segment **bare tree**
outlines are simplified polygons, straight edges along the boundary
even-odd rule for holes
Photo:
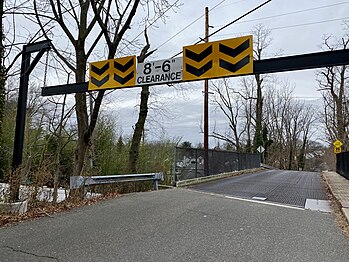
[[[246,100],[243,99],[241,94],[239,91],[235,91],[228,79],[223,80],[218,82],[218,84],[213,83],[210,88],[215,94],[213,101],[217,108],[223,113],[226,118],[228,122],[228,129],[224,134],[214,130],[211,136],[224,141],[228,143],[233,146],[235,150],[240,151],[245,147],[241,141],[243,136],[247,129],[248,121],[243,121],[243,112],[245,105]],[[244,118],[248,120],[248,117]]]
[[[348,87],[349,73],[347,64],[342,66],[334,67],[328,67],[318,71],[318,79],[319,87],[318,89],[321,93],[323,97],[324,109],[324,120],[327,132],[328,139],[330,143],[338,139],[344,144],[344,149],[347,150],[349,146],[348,142],[349,134],[349,94]],[[339,38],[332,36],[325,36],[323,42],[323,46],[325,50],[345,49],[349,49],[349,24],[347,21],[344,28],[345,32],[343,36]]]
[[[309,146],[310,140],[314,133],[315,133],[315,129],[314,126],[317,121],[318,123],[318,114],[316,114],[315,107],[310,105],[305,105],[303,111],[302,109],[302,114],[299,126],[300,126],[301,130],[301,137],[302,141],[299,152],[297,160],[298,164],[298,169],[300,170],[304,170],[305,166],[305,162],[307,149]]]
[[[275,83],[274,88],[270,87],[266,93],[265,97],[266,101],[266,105],[265,110],[267,117],[266,123],[268,127],[269,135],[269,139],[273,141],[270,147],[269,153],[269,164],[272,164],[282,169],[286,167],[285,159],[286,157],[286,149],[285,151],[286,137],[285,124],[291,101],[292,93],[293,92],[288,86],[284,86],[283,85],[281,89],[277,89],[279,85]]]
[[[259,74],[255,74],[256,91],[255,124],[255,132],[253,142],[254,151],[260,146],[264,146],[263,135],[263,96],[262,91],[264,83],[264,77]],[[254,47],[253,51],[255,60],[260,60],[264,57],[266,50],[270,45],[272,40],[271,36],[271,31],[262,25],[258,25],[252,32],[254,36]]]
[[[244,77],[241,82],[242,88],[228,88],[226,80],[223,85],[213,87],[214,91],[218,94],[214,102],[220,109],[227,118],[229,123],[229,129],[233,138],[232,140],[228,138],[227,134],[219,134],[216,132],[212,135],[219,139],[225,140],[234,145],[235,148],[240,150],[242,147],[246,151],[250,152],[255,151],[260,146],[265,146],[267,141],[264,141],[264,134],[266,130],[263,126],[264,117],[263,102],[263,88],[265,84],[265,76],[257,74],[252,77]],[[254,49],[253,47],[254,60],[260,60],[265,56],[267,49],[270,45],[272,40],[270,34],[272,33],[262,25],[257,25],[252,32],[254,36]],[[241,144],[243,136],[246,142],[244,146]],[[241,118],[241,111],[244,111],[243,115],[244,119]]]
[[[86,78],[86,65],[89,58],[98,45],[100,41],[104,40],[107,48],[107,59],[114,58],[118,49],[120,44],[124,41],[126,32],[131,29],[131,25],[138,9],[143,5],[150,9],[151,3],[154,11],[158,16],[163,16],[163,9],[170,4],[166,1],[144,1],[139,0],[117,1],[107,0],[97,1],[93,0],[81,1],[66,0],[68,1],[34,0],[34,7],[37,20],[46,38],[49,38],[51,34],[58,35],[55,31],[58,25],[60,31],[69,41],[69,45],[73,47],[73,53],[68,47],[64,50],[58,48],[59,45],[55,45],[54,49],[59,58],[64,62],[67,67],[75,73],[75,80],[77,83],[84,82]],[[101,90],[93,99],[93,105],[92,114],[89,121],[87,106],[87,96],[83,93],[75,95],[77,123],[78,123],[78,139],[75,157],[75,164],[74,175],[80,175],[83,170],[87,150],[91,142],[92,135],[95,128],[105,91]],[[144,20],[151,19],[147,15]],[[131,41],[129,45],[135,45]]]
[[[0,139],[1,141],[2,131],[2,124],[4,116],[5,102],[5,92],[6,94],[5,87],[5,78],[6,80],[4,61],[4,37],[3,26],[4,6],[4,1],[0,1]]]
[[[269,141],[272,141],[269,152],[267,162],[282,169],[303,169],[305,165],[305,154],[312,135],[316,129],[315,123],[317,120],[317,115],[313,106],[305,104],[305,102],[293,99],[293,91],[287,83],[275,83],[278,87],[269,88],[265,95],[266,103],[265,111],[267,128],[269,132]]]

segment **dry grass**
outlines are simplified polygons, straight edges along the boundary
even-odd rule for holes
[[[0,227],[7,226],[26,221],[42,217],[51,217],[55,214],[71,210],[73,208],[75,208],[88,205],[92,205],[98,202],[105,200],[113,199],[121,195],[117,193],[112,193],[108,194],[102,196],[91,199],[78,200],[72,201],[73,200],[68,201],[64,201],[60,203],[37,202],[30,204],[28,212],[24,214],[8,214],[0,213]]]

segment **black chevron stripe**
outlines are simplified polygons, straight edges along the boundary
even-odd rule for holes
[[[196,53],[187,49],[185,49],[185,56],[190,59],[196,62],[200,62],[201,61],[207,57],[212,54],[212,45],[211,45],[208,47],[200,53]]]
[[[247,55],[247,56],[235,64],[230,63],[222,59],[219,59],[219,65],[220,67],[225,69],[233,73],[237,72],[239,70],[250,62],[250,55]]]
[[[248,39],[237,47],[235,48],[231,48],[227,46],[220,43],[219,46],[219,52],[220,52],[232,57],[235,57],[250,47],[250,43],[249,39]]]
[[[124,73],[125,72],[131,67],[134,65],[134,59],[133,57],[124,65],[123,65],[115,61],[114,62],[114,68]]]
[[[133,71],[125,77],[123,78],[116,74],[114,74],[114,80],[121,84],[122,85],[123,85],[133,78],[134,78],[134,71]]]
[[[198,77],[202,75],[206,72],[210,70],[212,67],[212,60],[210,61],[200,68],[196,68],[188,64],[186,64],[186,70],[187,72],[192,74]]]
[[[94,65],[91,65],[91,71],[95,73],[100,76],[101,75],[106,72],[109,68],[109,62],[108,62],[101,68],[99,68]]]
[[[104,84],[109,80],[109,75],[105,76],[103,79],[99,80],[95,79],[97,78],[91,77],[91,83],[98,87],[100,87]]]

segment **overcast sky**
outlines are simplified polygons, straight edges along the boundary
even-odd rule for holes
[[[258,10],[211,37],[211,42],[250,34],[256,25],[262,24],[271,31],[272,42],[268,50],[267,57],[294,55],[321,51],[321,44],[324,35],[332,34],[338,36],[343,35],[343,20],[349,19],[349,1],[339,0],[274,0]],[[265,2],[264,0],[179,0],[180,8],[168,11],[166,23],[159,21],[148,32],[151,48],[158,50],[147,60],[151,61],[169,58],[181,51],[183,46],[194,44],[204,35],[204,10],[206,6],[210,9],[209,17],[211,33],[261,4]],[[191,141],[194,145],[204,141],[200,129],[203,113],[203,82],[200,81],[172,86],[158,86],[151,88],[151,108],[158,108],[150,111],[147,127],[147,139],[156,140],[162,135],[168,138],[181,138],[181,141]],[[106,97],[104,104],[104,110],[116,118],[118,125],[118,130],[125,135],[130,135],[137,119],[141,87],[132,89],[116,90]],[[320,94],[316,90],[315,70],[306,70],[302,71],[272,74],[280,80],[287,80],[295,89],[295,96],[299,99],[311,100],[320,105]],[[210,105],[210,131],[215,127],[223,132],[227,125],[223,117],[219,114],[214,105]],[[136,21],[128,32],[130,39],[140,34],[139,41],[144,41],[141,32],[142,28],[136,25]],[[58,84],[53,80],[58,78],[54,75],[48,75],[48,85]],[[209,147],[215,147],[216,141],[211,139]],[[29,31],[29,25],[16,28]],[[161,124],[162,129],[156,124],[149,125],[155,121]],[[56,43],[61,36],[53,36]],[[235,83],[239,83],[239,78],[234,78]],[[139,13],[136,19],[141,17]],[[73,95],[69,95],[72,100]]]
[[[343,19],[349,19],[349,1],[337,0],[274,0],[243,19],[211,37],[212,41],[235,37],[249,34],[257,24],[261,24],[270,29],[273,41],[268,50],[269,58],[277,55],[294,55],[321,51],[322,36],[331,34],[339,36],[343,35]],[[156,28],[152,29],[148,32],[152,47],[159,50],[148,60],[152,61],[169,58],[180,51],[182,46],[191,45],[204,36],[204,10],[206,5],[210,8],[209,21],[211,33],[264,2],[260,0],[214,0],[196,1],[181,1],[182,5],[176,12],[167,12],[168,18],[166,24],[158,23]],[[157,95],[154,100],[159,101],[152,105],[162,109],[161,113],[165,113],[165,117],[159,117],[160,112],[151,110],[150,117],[161,122],[167,137],[180,138],[184,141],[188,140],[195,144],[203,141],[203,136],[200,132],[200,124],[203,114],[203,82],[195,82],[188,84],[182,84],[176,87],[159,86],[152,89]],[[117,90],[107,99],[110,103],[107,108],[115,114],[125,136],[131,132],[131,128],[135,124],[138,113],[136,105],[139,101],[140,88],[125,90]],[[321,105],[320,94],[316,91],[317,85],[314,69],[301,71],[274,74],[278,79],[288,80],[295,89],[295,96],[299,99],[305,99]],[[225,129],[225,121],[215,109],[214,105],[210,105],[210,130],[212,131],[215,125],[221,131]],[[157,139],[161,134],[160,129],[148,133],[148,139]],[[216,140],[211,139],[210,148],[216,144]],[[149,123],[147,128],[153,130],[154,126],[150,127]]]

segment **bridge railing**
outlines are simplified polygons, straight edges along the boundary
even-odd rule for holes
[[[344,177],[348,179],[349,179],[349,151],[347,152],[343,152],[336,155],[336,172],[343,176]]]
[[[99,185],[116,183],[123,182],[134,182],[149,181],[153,181],[154,186],[154,190],[158,190],[158,183],[159,181],[163,181],[163,173],[147,173],[143,174],[132,174],[118,175],[96,176],[82,177],[84,176],[71,176],[70,179],[70,189],[75,189],[92,185]]]
[[[249,169],[259,168],[261,163],[259,154],[235,152],[222,150],[208,150],[207,157],[204,149],[190,148],[175,147],[174,168],[174,182],[190,179],[219,174],[224,173]],[[205,173],[205,161],[208,161],[208,169]]]

